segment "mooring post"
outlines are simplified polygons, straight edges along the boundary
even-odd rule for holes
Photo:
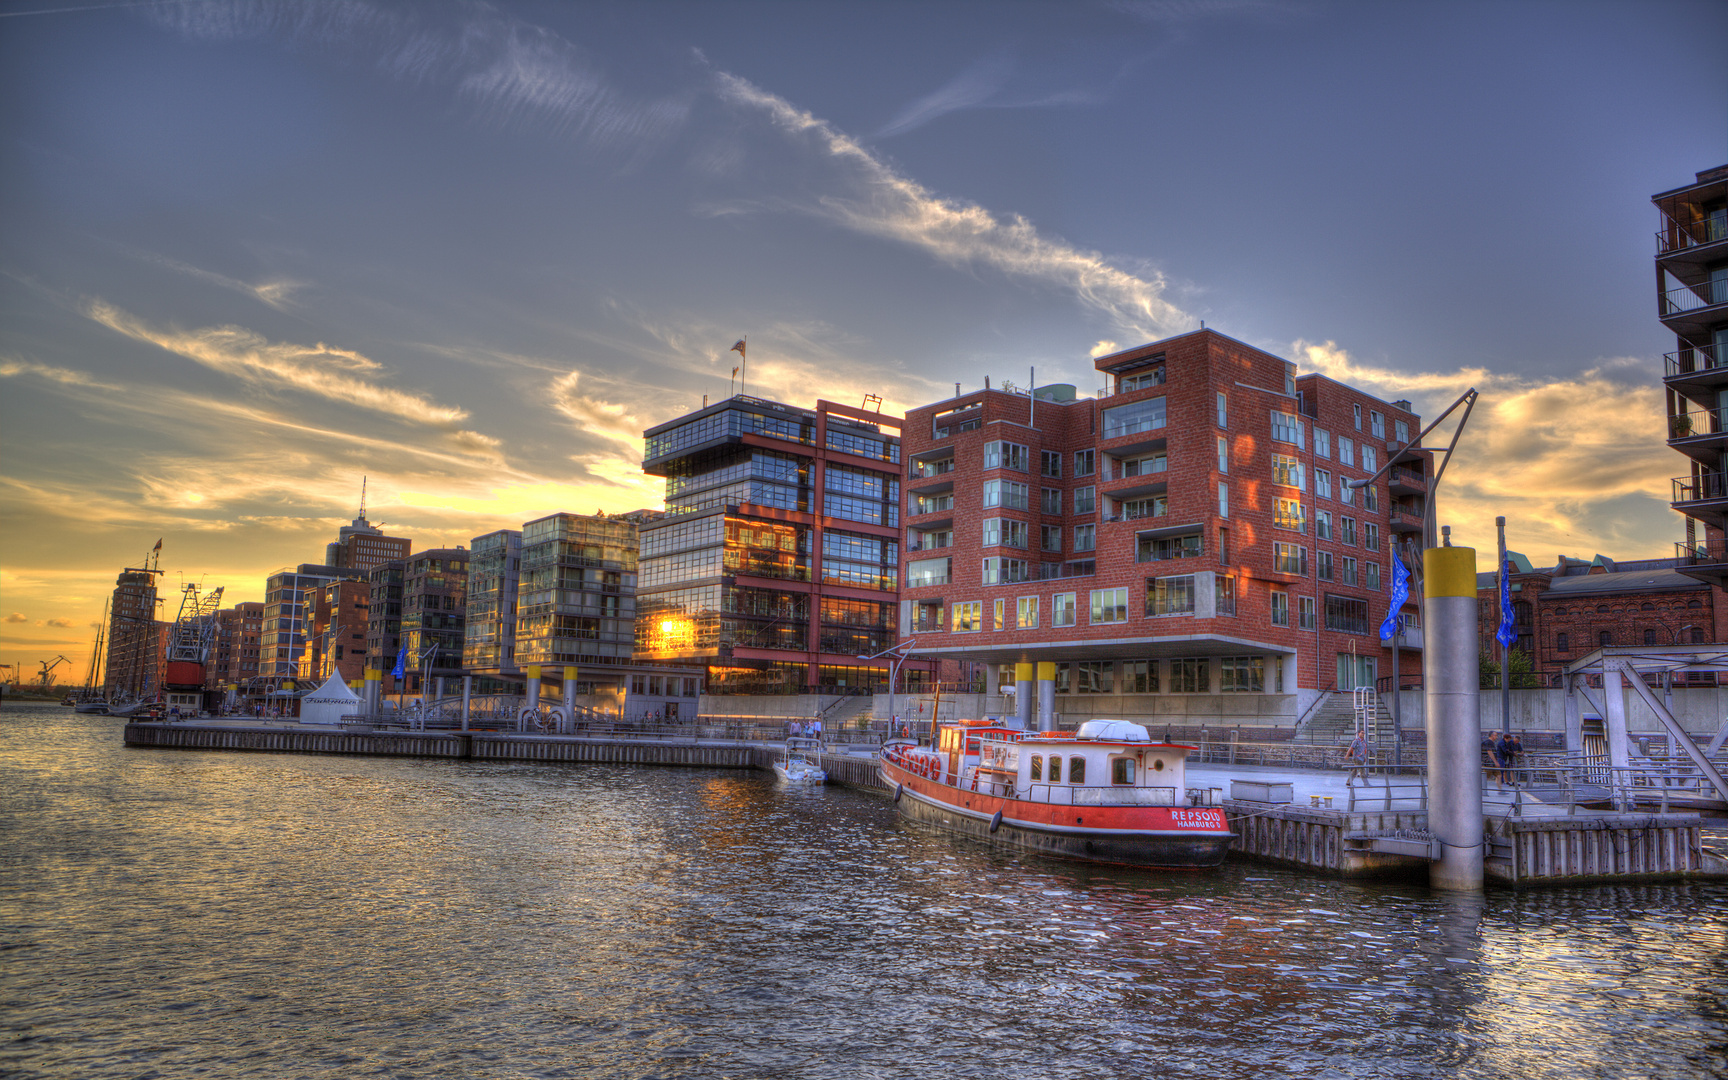
[[[560,732],[565,734],[564,726],[567,722],[570,726],[570,731],[574,732],[574,702],[578,672],[577,665],[565,665],[563,671],[562,700],[561,704],[565,711],[565,717],[560,724]]]
[[[1424,694],[1430,780],[1428,819],[1430,833],[1439,843],[1439,853],[1429,872],[1433,888],[1460,891],[1481,891],[1484,883],[1484,816],[1482,802],[1481,742],[1476,573],[1476,552],[1473,548],[1445,546],[1424,551]]]
[[[381,710],[381,701],[382,669],[367,667],[364,671],[364,681],[363,704],[367,716],[376,716]]]
[[[1038,661],[1037,666],[1038,730],[1042,732],[1055,730],[1055,690],[1054,683],[1056,666],[1054,662]]]
[[[1020,729],[1024,731],[1034,731],[1035,685],[1035,666],[1033,662],[1017,662],[1015,666],[1015,701],[1017,722]]]
[[[471,703],[473,675],[463,675],[462,704],[462,729],[465,733],[470,730]]]

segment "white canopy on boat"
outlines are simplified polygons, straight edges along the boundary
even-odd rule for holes
[[[1076,738],[1083,740],[1099,740],[1133,742],[1151,742],[1147,729],[1141,725],[1122,720],[1096,719],[1082,723],[1076,734]]]
[[[300,702],[300,724],[337,725],[344,716],[353,715],[360,712],[360,699],[347,685],[338,672],[333,674],[323,686],[302,698]]]

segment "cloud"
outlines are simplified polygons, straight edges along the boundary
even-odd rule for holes
[[[1117,342],[1109,340],[1099,340],[1089,352],[1090,358],[1097,359],[1120,350]]]
[[[855,140],[809,113],[729,72],[715,74],[717,94],[729,104],[764,115],[789,138],[809,143],[839,170],[838,188],[809,199],[797,208],[862,233],[918,247],[949,265],[986,265],[1011,276],[1067,289],[1083,304],[1107,315],[1126,335],[1153,339],[1193,327],[1195,319],[1162,298],[1166,285],[1159,275],[1147,280],[1113,266],[1100,254],[1042,236],[1031,223],[1016,215],[1001,219],[976,204],[939,198],[922,185],[899,174]],[[715,209],[717,213],[743,212],[759,208],[737,204]]]
[[[1035,96],[1002,96],[1002,90],[1014,72],[1016,64],[1012,53],[1004,51],[981,58],[939,89],[913,103],[877,132],[877,138],[893,137],[916,129],[952,112],[978,108],[1017,109],[1102,103],[1106,95],[1089,90],[1070,90]]]
[[[1649,376],[1647,361],[1625,358],[1601,360],[1572,374],[1552,379],[1495,372],[1477,366],[1448,372],[1407,373],[1357,361],[1332,340],[1318,345],[1299,341],[1293,347],[1305,370],[1314,370],[1388,399],[1411,399],[1427,424],[1468,388],[1477,388],[1479,399],[1435,498],[1441,523],[1454,525],[1454,539],[1490,551],[1496,546],[1494,516],[1508,517],[1508,543],[1514,550],[1572,554],[1602,552],[1623,558],[1669,556],[1681,519],[1668,507],[1670,478],[1685,465],[1665,444],[1663,391]],[[1424,442],[1443,449],[1454,429],[1457,413]]]
[[[252,284],[199,268],[162,255],[148,252],[133,251],[137,257],[194,278],[255,299],[276,310],[286,310],[292,293],[305,287],[304,283],[283,279]]]
[[[551,386],[553,406],[576,425],[579,430],[624,444],[634,454],[640,451],[642,432],[647,425],[628,411],[624,405],[596,399],[577,392],[582,372],[572,371],[555,380]]]
[[[0,359],[0,378],[12,378],[22,376],[32,376],[71,387],[117,390],[122,388],[114,384],[101,382],[87,373],[71,369],[55,367],[16,358]]]
[[[5,617],[5,622],[15,624],[29,622],[28,618],[24,614],[17,612],[13,612]]]
[[[72,620],[61,618],[51,619],[38,622],[37,625],[41,626],[65,629],[73,627],[75,624]]]

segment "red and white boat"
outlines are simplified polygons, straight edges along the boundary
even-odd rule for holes
[[[1153,742],[1144,726],[1118,720],[1089,720],[1076,732],[1024,732],[986,720],[939,724],[934,747],[901,740],[890,742],[881,751],[879,771],[905,817],[993,843],[1006,844],[1037,854],[1113,864],[1192,868],[1219,866],[1233,838],[1213,788],[1187,788],[1184,763],[1193,746]]]

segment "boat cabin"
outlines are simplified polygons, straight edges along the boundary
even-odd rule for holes
[[[978,792],[1058,805],[1094,805],[1189,806],[1193,798],[1185,783],[1185,760],[1192,747],[1176,744],[1154,743],[1143,726],[1120,720],[1094,720],[1084,723],[1077,732],[981,732],[977,735],[978,757],[966,763],[976,770]],[[970,778],[962,774],[962,783],[970,785]]]

